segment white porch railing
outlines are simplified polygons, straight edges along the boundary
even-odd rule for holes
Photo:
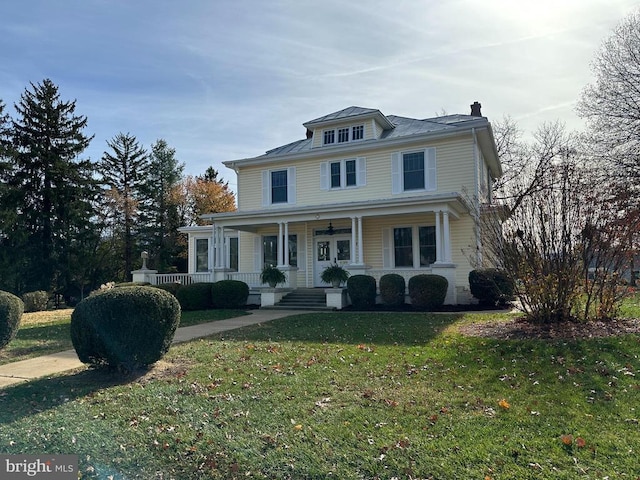
[[[203,273],[197,273],[191,274],[183,273],[161,274],[156,274],[153,283],[156,285],[170,283],[180,283],[184,285],[188,285],[194,283],[213,282],[213,275],[207,271]]]
[[[259,287],[263,286],[260,280],[260,272],[228,272],[227,275],[227,279],[232,280],[236,280],[241,281],[247,284],[251,288]]]

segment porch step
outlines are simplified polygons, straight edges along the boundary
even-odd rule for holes
[[[326,306],[326,296],[324,290],[324,289],[303,288],[294,290],[282,298],[280,302],[270,308],[281,309],[315,310],[334,310]]]

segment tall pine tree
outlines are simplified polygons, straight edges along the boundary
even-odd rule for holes
[[[174,149],[170,147],[164,139],[159,139],[152,145],[149,160],[148,173],[142,189],[144,200],[141,206],[141,217],[140,222],[144,229],[142,233],[143,247],[149,251],[152,266],[161,271],[168,271],[175,263],[180,246],[178,241],[179,235],[177,229],[181,226],[177,203],[173,191],[181,180],[184,167],[184,163],[180,163],[176,158]]]
[[[98,165],[98,171],[101,177],[100,182],[103,187],[103,201],[104,217],[109,235],[109,239],[120,253],[121,268],[118,272],[118,279],[125,280],[130,278],[130,274],[133,269],[134,256],[137,252],[137,245],[136,238],[140,229],[138,222],[144,187],[149,170],[149,157],[145,149],[141,147],[134,135],[119,133],[112,139],[106,142],[111,151],[105,151]]]
[[[8,133],[9,139],[8,165],[5,171],[6,187],[2,200],[4,212],[2,229],[4,245],[8,250],[16,275],[11,289],[19,292],[38,290],[68,292],[77,276],[72,268],[84,254],[83,246],[92,232],[91,219],[94,211],[91,202],[95,195],[95,184],[92,178],[93,166],[90,161],[78,158],[93,139],[82,133],[87,124],[87,117],[75,115],[76,101],[62,101],[56,85],[48,78],[40,83],[27,88],[16,105],[17,119],[11,121]]]

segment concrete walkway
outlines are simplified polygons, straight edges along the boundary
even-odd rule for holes
[[[8,364],[0,365],[0,389],[15,384],[86,366],[77,357],[74,349]],[[184,342],[222,332],[260,323],[264,323],[275,319],[308,312],[289,310],[284,311],[272,310],[255,310],[248,315],[202,324],[178,328],[173,339],[173,344]]]

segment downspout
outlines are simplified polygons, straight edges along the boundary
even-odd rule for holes
[[[477,266],[481,268],[483,259],[482,254],[482,246],[480,232],[480,202],[479,179],[479,166],[478,143],[475,127],[471,129],[473,140],[474,172],[474,210],[473,214],[475,226],[476,246],[476,258]]]

